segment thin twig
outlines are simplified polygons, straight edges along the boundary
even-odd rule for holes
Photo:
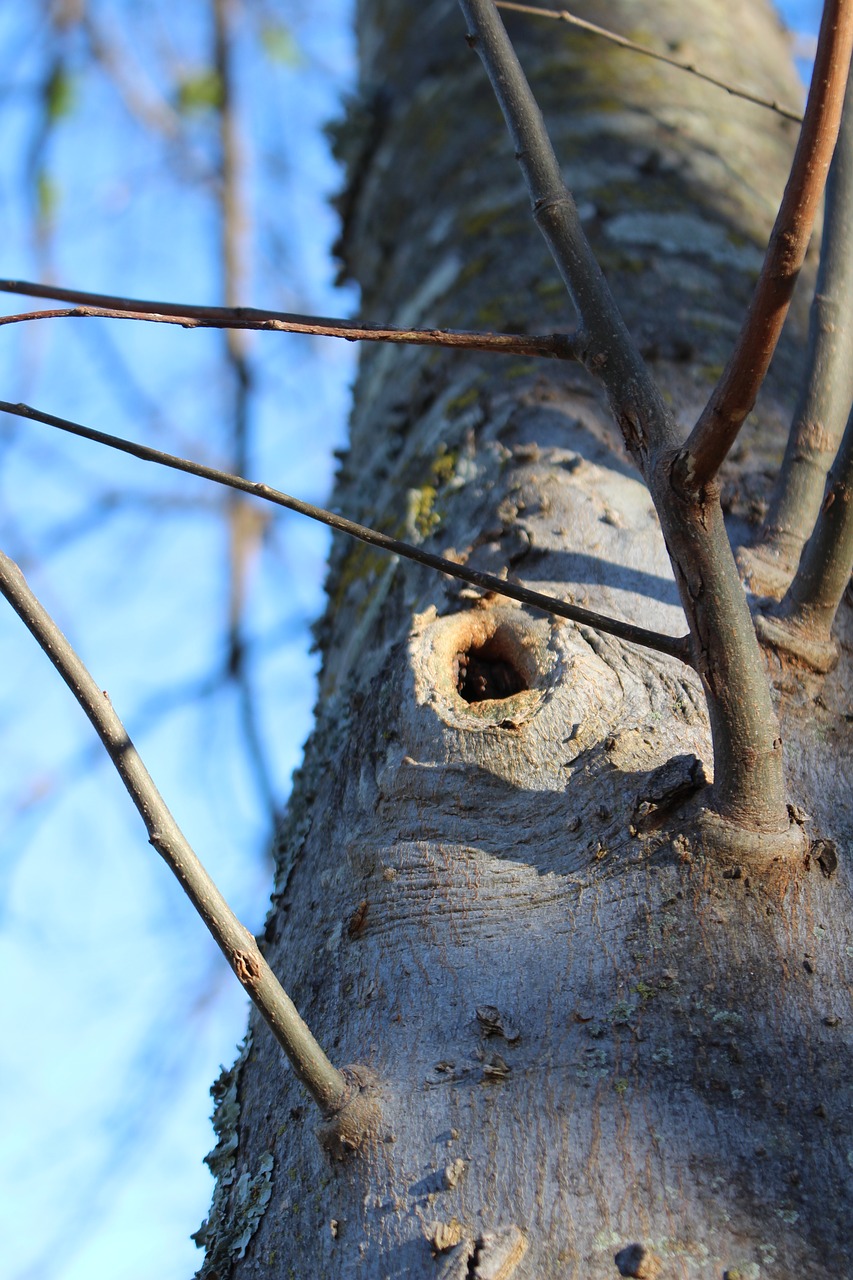
[[[559,616],[677,658],[687,665],[691,664],[688,638],[668,636],[568,603],[478,570],[466,567],[278,491],[265,484],[248,480],[196,462],[162,452],[37,410],[27,405],[0,401],[0,410],[27,419],[40,422],[153,463],[166,466],[252,495],[311,518],[341,533],[471,584],[482,590],[517,600],[551,615]]]
[[[838,134],[853,41],[853,0],[825,0],[813,73],[803,123],[789,177],[753,296],[730,359],[709,401],[688,438],[683,458],[684,476],[697,491],[713,478],[729,451],[754,404],[779,338],[804,259]]]
[[[695,63],[686,61],[634,41],[615,32],[576,16],[566,10],[552,10],[504,0],[495,0],[496,7],[529,15],[558,20],[577,29],[599,36],[624,49],[645,55],[690,74],[734,96],[772,111],[785,118],[798,123],[802,122],[803,116],[801,112],[736,86],[697,67]]]
[[[404,329],[367,323],[242,307],[216,307],[129,299],[20,281],[0,280],[0,291],[79,303],[71,309],[40,311],[0,317],[0,325],[34,320],[70,317],[94,317],[176,324],[185,328],[217,328],[271,331],[343,338],[348,341],[371,341],[434,346],[551,358],[577,359],[575,339],[571,334],[530,335],[435,329]]]
[[[185,838],[153,782],[106,693],[100,689],[60,629],[33,594],[18,566],[0,551],[0,591],[16,611],[76,697],[102,741],[149,833],[149,840],[167,863],[291,1062],[294,1071],[325,1115],[339,1110],[350,1090],[346,1077],[330,1063],[262,955],[252,934],[238,920]]]

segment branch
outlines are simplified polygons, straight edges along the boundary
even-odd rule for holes
[[[143,128],[160,134],[173,143],[181,137],[181,121],[177,111],[148,84],[141,64],[137,62],[129,63],[127,51],[118,47],[115,29],[107,36],[92,14],[93,5],[80,6],[78,22],[88,39],[93,58],[99,63],[131,118],[136,120]]]
[[[514,145],[515,154],[525,178],[535,218],[579,314],[584,329],[576,345],[581,359],[604,387],[629,448],[645,476],[649,450],[678,445],[678,430],[628,331],[580,223],[575,203],[565,183],[540,110],[492,0],[460,0],[460,7],[469,24],[468,42],[481,57]]]
[[[698,491],[716,475],[754,404],[779,338],[804,259],[837,138],[853,42],[853,0],[825,0],[816,56],[804,119],[789,177],[750,306],[726,369],[687,441],[681,464],[687,480]]]
[[[149,840],[169,866],[244,987],[289,1058],[295,1073],[325,1115],[336,1113],[346,1101],[350,1088],[346,1077],[330,1063],[265,960],[252,934],[238,920],[188,843],[153,782],[105,692],[100,689],[71,645],[29,588],[18,566],[0,551],[0,591],[16,611],[76,697],[102,741],[149,833]]]
[[[137,457],[247,493],[320,522],[336,531],[466,582],[485,591],[511,598],[551,615],[560,616],[628,641],[672,656],[690,666],[688,638],[663,635],[623,621],[614,619],[504,580],[493,575],[460,565],[274,489],[267,485],[223,472],[217,469],[119,438],[34,409],[29,406],[0,401],[0,411],[45,424]]]
[[[791,610],[815,619],[819,617],[827,635],[853,571],[853,409],[851,411],[836,460],[829,474],[825,497],[813,532],[805,548],[788,594]]]
[[[831,627],[853,571],[853,410],[851,410],[838,455],[829,475],[824,500],[813,532],[803,550],[795,576],[781,604],[755,619],[759,636],[765,641],[794,654],[822,673],[832,669],[838,661],[838,649],[831,635]]]
[[[687,72],[704,81],[723,90],[729,94],[770,110],[785,118],[798,123],[802,122],[803,116],[801,112],[736,86],[700,69],[693,63],[677,58],[631,40],[613,31],[576,16],[565,10],[557,11],[504,0],[495,0],[496,7],[528,15],[558,20],[577,29],[599,36],[622,48],[653,58],[677,69]]]
[[[577,359],[575,339],[569,334],[529,335],[434,329],[410,330],[353,321],[242,307],[215,307],[129,299],[14,280],[0,280],[0,291],[80,303],[72,309],[41,311],[0,317],[0,325],[34,320],[71,317],[94,317],[176,324],[185,328],[215,328],[271,331],[343,338],[348,341],[382,341],[405,344],[434,346],[551,358]]]
[[[647,482],[659,519],[690,631],[690,653],[705,690],[714,748],[713,804],[724,821],[738,831],[788,832],[780,738],[754,628],[732,554],[717,494],[691,492],[676,484],[672,463],[679,457],[680,433],[625,326],[582,229],[572,197],[567,190],[541,114],[493,0],[459,0],[469,24],[469,40],[482,59],[499,102],[530,192],[534,215],[579,312],[584,330],[576,344],[587,367],[604,387],[627,446]]]
[[[827,473],[837,451],[853,396],[853,317],[850,313],[850,300],[853,296],[853,159],[853,75],[849,75],[838,140],[827,181],[820,263],[810,314],[807,368],[771,503],[756,542],[738,553],[753,590],[777,597],[791,583],[807,536],[813,527],[823,499]]]

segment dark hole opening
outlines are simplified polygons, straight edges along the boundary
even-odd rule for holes
[[[467,703],[474,703],[489,700],[505,699],[528,688],[528,682],[507,655],[505,647],[493,637],[484,644],[456,654],[456,687],[459,694]]]

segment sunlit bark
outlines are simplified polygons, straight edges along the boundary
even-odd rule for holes
[[[848,875],[842,854],[850,839],[849,609],[841,618],[842,661],[828,677],[804,676],[768,655],[786,744],[789,797],[813,841],[810,856],[782,865],[774,842],[745,850],[697,816],[713,757],[699,678],[678,661],[489,599],[423,569],[341,542],[331,556],[318,717],[281,839],[277,890],[266,933],[266,954],[337,1063],[359,1062],[374,1072],[377,1110],[364,1142],[339,1161],[319,1141],[303,1095],[262,1027],[220,1090],[219,1188],[209,1229],[208,1275],[271,1276],[602,1278],[623,1274],[702,1278],[775,1274],[830,1280],[848,1265],[849,1105]],[[440,553],[677,636],[685,625],[649,494],[634,470],[596,382],[576,365],[413,348],[365,350],[334,502],[356,520],[425,540]],[[507,23],[542,104],[585,227],[634,336],[686,432],[712,389],[737,331],[785,179],[797,127],[638,56],[511,15]],[[571,329],[575,319],[535,228],[496,105],[454,4],[364,0],[359,14],[363,91],[337,141],[349,170],[341,253],[363,291],[362,315],[398,325]],[[696,49],[729,78],[786,101],[796,94],[784,36],[764,2],[635,3],[582,5],[583,15],[636,37]],[[737,517],[783,449],[778,433],[797,387],[792,340],[725,477],[724,501]]]

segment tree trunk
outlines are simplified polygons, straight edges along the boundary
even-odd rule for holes
[[[786,745],[789,797],[812,840],[811,855],[785,876],[758,873],[694,839],[686,817],[713,765],[700,680],[679,661],[507,603],[343,540],[332,551],[318,714],[280,844],[278,879],[265,953],[332,1059],[371,1072],[375,1110],[366,1134],[318,1139],[316,1114],[263,1025],[217,1088],[217,1192],[204,1239],[207,1277],[617,1277],[838,1277],[849,1272],[851,1228],[850,884],[844,855],[850,837],[850,606],[842,606],[839,668],[820,678],[767,655]],[[675,636],[685,625],[655,513],[593,379],[573,364],[378,345],[364,350],[335,504],[347,514],[472,565]],[[547,21],[507,15],[507,25],[542,106],[588,233],[633,334],[687,431],[710,393],[748,300],[797,134],[795,126],[688,76]],[[545,332],[573,327],[572,307],[533,225],[497,106],[453,3],[362,0],[358,17],[363,89],[337,139],[348,168],[341,253],[363,292],[362,315],[385,323]],[[798,101],[785,37],[765,0],[622,1],[579,5],[582,15],[679,53],[770,98]],[[727,502],[737,540],[779,461],[799,370],[793,334],[727,471]]]

